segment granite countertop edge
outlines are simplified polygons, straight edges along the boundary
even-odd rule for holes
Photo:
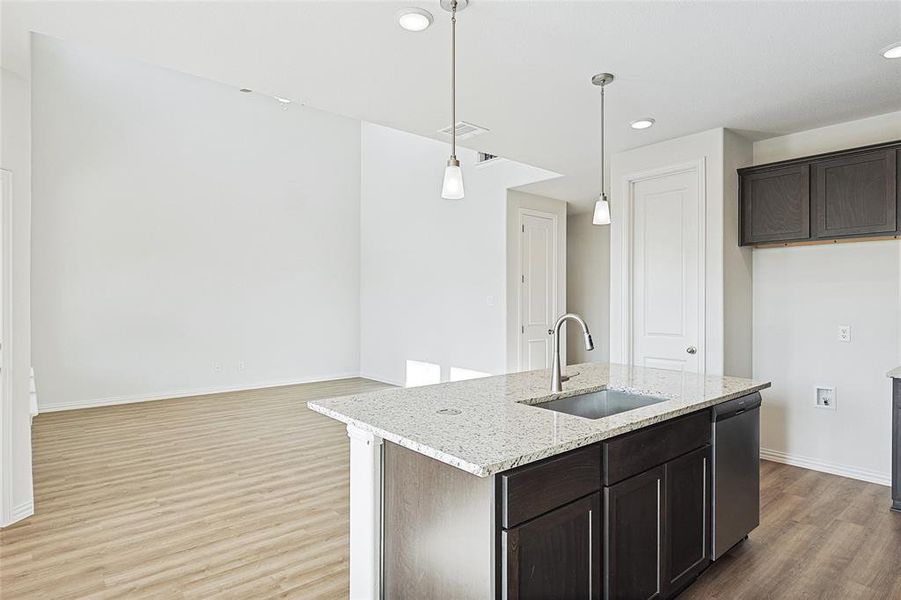
[[[315,400],[307,403],[309,408],[315,412],[368,432],[393,443],[458,468],[479,477],[486,477],[524,465],[614,437],[735,399],[770,387],[771,383],[762,383],[745,390],[679,408],[651,417],[638,417],[634,420],[618,427],[588,435],[583,438],[549,446],[543,449],[524,454],[516,458],[482,465],[476,464],[386,430],[352,418],[317,404]],[[598,391],[607,388],[603,387],[595,387],[590,391]],[[578,394],[587,393],[581,389]],[[529,405],[535,402],[522,402]]]
[[[675,391],[669,381],[685,375],[620,365],[576,365],[583,370],[587,381],[560,394],[549,394],[544,386],[545,370],[497,376],[485,379],[412,388],[399,388],[336,398],[310,400],[306,405],[313,411],[479,477],[485,477],[700,410],[771,387],[770,382],[724,377],[690,375],[689,390]],[[614,389],[664,397],[666,401],[595,420],[545,411],[529,415],[525,423],[517,408],[557,398],[603,390]],[[472,400],[470,406],[460,405],[465,409],[478,404],[489,423],[469,424],[455,431],[436,433],[433,413],[436,406],[458,402],[471,394],[484,396]],[[404,417],[396,421],[372,413],[373,406],[389,414],[399,408]],[[634,387],[623,383],[624,373],[638,380]],[[503,441],[516,447],[498,446]],[[543,420],[536,428],[530,423]],[[479,453],[471,448],[488,449]],[[723,389],[715,389],[718,382]]]

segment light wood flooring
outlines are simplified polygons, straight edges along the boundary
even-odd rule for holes
[[[348,491],[348,443],[344,427],[305,408],[306,400],[384,388],[382,384],[358,379],[38,415],[33,426],[33,450],[36,515],[0,532],[0,594],[1,600],[87,598],[332,598],[347,597]]]
[[[679,596],[679,600],[724,599],[829,599],[842,600],[865,599],[901,599],[901,514],[889,512],[891,488],[767,461],[761,461],[761,524],[749,537],[705,571],[695,583]]]
[[[0,532],[0,596],[3,600],[85,598],[347,598],[348,448],[344,427],[305,408],[308,399],[382,388],[382,384],[353,379],[333,382],[39,415],[34,423],[35,516]],[[889,488],[764,461],[762,465],[762,524],[747,541],[711,567],[679,599],[901,598],[901,514],[889,513]]]

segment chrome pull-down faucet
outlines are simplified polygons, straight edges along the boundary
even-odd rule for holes
[[[560,350],[560,331],[564,323],[567,319],[571,319],[575,321],[581,326],[583,333],[586,351],[590,351],[594,349],[593,341],[588,326],[584,320],[580,315],[573,313],[566,313],[558,318],[553,328],[547,332],[553,335],[553,342],[554,346],[551,387],[551,391],[555,393],[562,392],[562,383],[569,378],[562,375],[561,369]]]

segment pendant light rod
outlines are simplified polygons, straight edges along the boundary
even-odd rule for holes
[[[605,152],[605,87],[615,79],[614,75],[610,73],[601,73],[593,76],[591,80],[593,84],[601,88],[601,122],[600,126],[601,140],[601,197],[605,196],[605,168],[604,164]]]
[[[605,196],[605,121],[605,91],[604,86],[601,86],[601,107],[600,122],[601,144],[601,164],[600,183],[602,197]]]
[[[451,81],[452,103],[452,157],[456,159],[456,76],[456,14],[458,5],[457,0],[451,0],[451,6],[452,40]]]

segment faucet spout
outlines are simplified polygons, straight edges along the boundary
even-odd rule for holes
[[[586,351],[590,351],[594,349],[593,341],[588,327],[585,321],[580,315],[573,313],[566,313],[558,318],[553,328],[548,333],[553,335],[553,341],[554,347],[552,371],[551,391],[555,393],[562,391],[562,383],[567,379],[562,374],[560,355],[560,331],[564,323],[568,320],[574,320],[580,325],[582,330]]]

